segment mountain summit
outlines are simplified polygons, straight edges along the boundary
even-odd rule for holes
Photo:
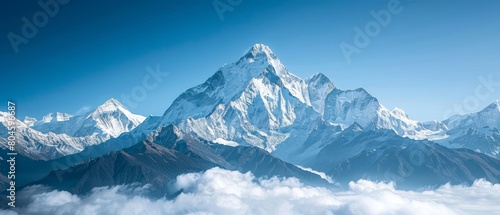
[[[241,58],[250,59],[255,59],[262,58],[266,58],[267,61],[277,60],[278,59],[277,57],[272,51],[269,47],[263,44],[256,44]]]
[[[115,99],[111,98],[103,104],[99,106],[91,113],[86,115],[81,127],[81,128],[75,131],[75,136],[87,136],[96,134],[101,135],[108,135],[112,137],[118,137],[121,133],[130,131],[136,127],[144,121],[145,117],[140,115],[133,114],[129,111],[119,102]]]
[[[227,64],[223,66],[211,77],[204,83],[189,89],[174,100],[174,101],[164,114],[160,124],[164,126],[177,123],[190,117],[195,118],[206,116],[219,104],[229,102],[241,93],[253,79],[266,74],[270,75],[274,74],[280,79],[293,79],[299,81],[297,77],[288,73],[285,67],[277,57],[272,52],[267,46],[260,44],[256,44],[242,57],[235,63]],[[289,80],[284,83],[289,84]]]

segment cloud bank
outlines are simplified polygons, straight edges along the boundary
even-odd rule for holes
[[[252,174],[214,168],[202,173],[191,173],[178,176],[174,186],[182,193],[174,199],[151,199],[141,196],[146,187],[121,186],[97,188],[85,196],[77,196],[65,191],[49,190],[45,187],[37,186],[27,188],[23,191],[23,196],[27,196],[29,204],[22,208],[16,208],[17,212],[0,211],[0,214],[24,214],[59,215],[74,214],[78,215],[101,214],[118,214],[122,215],[147,214],[153,215],[168,214],[339,214],[361,214],[365,215],[390,214],[437,214],[441,215],[456,214],[500,214],[498,207],[500,200],[500,185],[491,183],[483,180],[477,180],[472,186],[455,186],[445,185],[435,190],[418,192],[396,190],[394,183],[377,183],[365,180],[350,183],[347,191],[335,192],[325,188],[305,186],[294,178],[279,178],[263,179],[255,178]]]

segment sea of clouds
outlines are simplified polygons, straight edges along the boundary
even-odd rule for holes
[[[477,180],[472,186],[457,186],[445,185],[433,190],[425,191],[404,191],[396,189],[394,183],[380,183],[364,180],[349,183],[349,190],[338,192],[330,190],[326,188],[306,186],[294,178],[278,178],[262,179],[254,177],[252,173],[243,173],[214,168],[202,173],[191,173],[178,176],[176,182],[173,186],[182,193],[174,199],[150,199],[140,194],[149,187],[118,186],[97,188],[87,195],[83,196],[77,196],[65,191],[50,190],[42,186],[34,186],[26,188],[20,195],[25,197],[29,204],[14,211],[0,211],[0,214],[74,215],[113,214],[127,215],[142,214],[156,215],[165,214],[314,214],[356,214],[365,215],[388,214],[413,214],[417,215],[432,214],[442,215],[455,214],[500,214],[499,206],[500,202],[500,185],[491,183],[484,180]]]

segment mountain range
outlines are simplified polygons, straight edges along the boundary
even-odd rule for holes
[[[110,99],[96,108],[82,115],[74,116],[64,113],[49,113],[40,120],[29,117],[25,117],[24,121],[16,120],[18,134],[23,138],[18,138],[18,142],[16,145],[16,151],[27,157],[36,160],[52,160],[64,156],[80,152],[87,147],[99,144],[111,138],[116,138],[122,133],[131,131],[145,120],[143,116],[130,113],[121,103],[114,99]],[[1,133],[0,144],[3,148],[7,148],[7,134],[6,117],[9,115],[5,112],[0,112],[0,121],[2,124],[0,130],[5,131]]]
[[[388,110],[377,99],[362,88],[351,90],[338,89],[328,77],[320,73],[304,79],[291,73],[269,47],[257,43],[242,57],[234,63],[224,65],[203,83],[187,90],[176,98],[162,116],[145,117],[132,113],[116,100],[112,99],[84,114],[74,116],[63,113],[51,113],[40,119],[26,117],[23,121],[17,120],[20,139],[15,149],[35,167],[41,170],[25,178],[23,185],[44,184],[82,195],[95,187],[134,183],[150,184],[159,192],[154,195],[164,195],[169,192],[168,183],[180,174],[201,171],[214,167],[253,173],[257,176],[270,177],[296,177],[309,184],[328,186],[346,185],[350,181],[362,178],[384,181],[395,181],[399,186],[411,189],[453,183],[472,183],[475,179],[484,178],[492,182],[500,182],[500,107],[498,100],[477,113],[452,117],[443,121],[420,122],[412,119],[401,109]],[[0,112],[0,146],[5,150],[7,141],[6,122],[7,113]],[[322,172],[334,180],[333,184],[318,175],[299,166]],[[0,174],[0,186],[6,183]]]

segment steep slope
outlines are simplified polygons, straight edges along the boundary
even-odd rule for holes
[[[307,132],[309,128],[306,126],[314,121],[321,120],[321,116],[309,106],[301,102],[298,98],[294,97],[288,89],[281,87],[284,85],[272,70],[266,71],[256,78],[252,79],[250,83],[240,96],[236,98],[228,104],[221,104],[217,106],[211,114],[203,118],[185,120],[179,123],[179,127],[186,132],[195,134],[204,139],[216,142],[221,139],[235,142],[246,145],[247,144],[260,147],[268,151],[274,151],[277,145],[281,143],[293,134],[298,135],[306,135],[302,132]]]
[[[316,111],[322,115],[324,114],[325,104],[325,102],[326,98],[331,91],[335,88],[333,83],[323,74],[322,73],[318,73],[308,78],[305,81],[307,88],[310,100],[311,105],[315,111]]]
[[[327,93],[333,88],[333,84],[323,75],[319,74],[314,76],[307,80],[303,80],[288,72],[281,62],[267,46],[257,43],[252,49],[235,63],[224,66],[204,83],[188,90],[179,96],[167,110],[158,126],[165,126],[171,124],[175,124],[186,133],[190,133],[203,139],[224,144],[240,144],[257,146],[268,151],[274,151],[276,146],[294,134],[303,136],[307,129],[306,125],[314,121],[321,120],[321,115],[314,109],[321,110]],[[311,103],[310,95],[316,100]]]
[[[258,76],[268,67],[273,67],[276,69],[284,69],[284,67],[268,47],[257,43],[249,52],[235,63],[223,66],[211,77],[204,83],[188,90],[180,95],[164,113],[161,125],[166,125],[179,122],[190,117],[197,118],[207,116],[219,103],[227,103],[235,96],[242,92],[250,80]]]

